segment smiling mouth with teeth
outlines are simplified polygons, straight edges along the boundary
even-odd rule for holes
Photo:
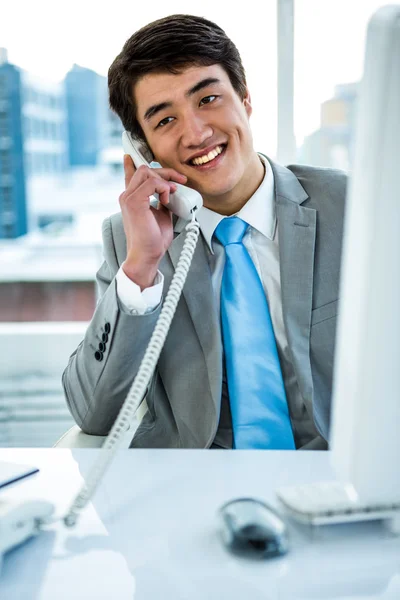
[[[225,148],[225,145],[220,145],[207,154],[203,156],[197,157],[191,160],[190,164],[197,166],[199,166],[210,162],[213,160],[222,153]]]

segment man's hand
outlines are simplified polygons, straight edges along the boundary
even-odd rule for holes
[[[185,185],[187,178],[173,169],[165,168],[154,169],[146,166],[141,166],[136,170],[130,155],[124,155],[125,191],[120,195],[119,200],[127,243],[127,258],[121,266],[126,275],[143,289],[152,285],[156,276],[159,263],[173,240],[172,214],[166,207],[169,201],[169,195],[177,190],[174,181]],[[158,208],[151,207],[149,203],[149,197],[155,193],[159,194],[159,201]]]

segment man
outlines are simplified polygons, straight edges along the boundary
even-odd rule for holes
[[[103,226],[104,262],[97,275],[100,299],[84,339],[72,356],[62,378],[68,405],[78,425],[88,434],[107,435],[130,388],[154,328],[183,245],[185,223],[173,216],[166,206],[177,181],[201,193],[204,205],[197,213],[201,234],[178,307],[146,396],[147,410],[130,446],[139,447],[327,449],[346,178],[343,173],[329,169],[300,166],[281,167],[254,150],[249,122],[252,109],[244,71],[237,49],[221,28],[205,19],[188,15],[174,15],[147,25],[129,39],[109,69],[110,106],[119,116],[124,126],[136,139],[146,142],[161,169],[135,168],[129,156],[124,156],[125,190],[119,198],[122,212],[107,219]],[[160,201],[157,209],[149,206],[149,196],[158,192]]]

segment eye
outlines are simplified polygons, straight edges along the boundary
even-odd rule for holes
[[[212,102],[214,102],[217,97],[216,95],[210,95],[201,99],[200,104],[208,104]]]
[[[163,127],[169,123],[173,118],[171,117],[166,117],[160,121],[156,127],[157,128]]]

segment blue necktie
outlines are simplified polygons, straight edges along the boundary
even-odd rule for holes
[[[236,216],[222,219],[216,229],[214,235],[225,248],[226,258],[221,287],[221,318],[228,387],[232,419],[234,448],[273,449],[295,449],[294,441],[272,323],[266,298],[260,278],[248,252],[241,241],[249,225]]]

